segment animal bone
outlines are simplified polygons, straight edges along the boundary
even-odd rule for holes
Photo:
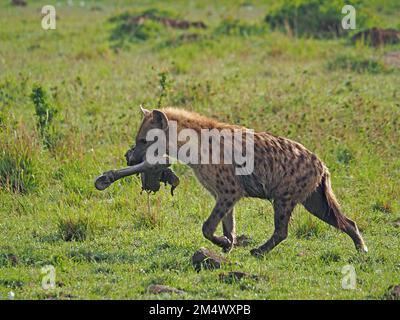
[[[124,177],[140,173],[141,175],[142,186],[142,190],[149,192],[157,192],[160,187],[160,182],[162,182],[166,185],[167,183],[171,185],[171,195],[173,195],[173,191],[179,184],[179,179],[172,170],[167,167],[171,164],[158,165],[154,166],[145,161],[144,161],[136,165],[121,169],[117,170],[112,170],[105,172],[100,176],[96,178],[95,183],[95,187],[99,190],[103,190],[110,186],[114,182]]]
[[[144,161],[136,165],[121,169],[117,170],[112,170],[105,172],[100,176],[96,178],[95,183],[95,187],[99,190],[103,190],[110,186],[112,183],[124,177],[143,172],[147,169],[151,169],[151,165],[148,162]]]

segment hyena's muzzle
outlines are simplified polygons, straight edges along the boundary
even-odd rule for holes
[[[126,162],[127,160],[127,165],[130,166],[136,165],[144,161],[145,151],[146,150],[141,150],[135,146],[132,147],[132,148],[128,150],[125,154]]]

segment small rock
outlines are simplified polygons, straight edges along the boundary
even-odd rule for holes
[[[197,251],[196,251],[192,257],[192,263],[196,271],[198,272],[202,269],[200,268],[209,269],[215,269],[220,268],[222,263],[228,263],[228,260],[225,258],[216,254],[209,250],[205,248],[201,248]]]
[[[394,226],[399,228],[400,226],[400,219],[394,222]]]
[[[227,274],[223,273],[222,272],[219,276],[220,281],[230,283],[234,281],[237,281],[243,279],[241,278],[246,278],[254,280],[258,280],[260,278],[256,275],[253,275],[246,272],[236,271],[232,271]]]
[[[156,285],[150,285],[147,290],[148,292],[152,294],[171,293],[180,294],[184,294],[184,291],[171,287],[163,285],[159,285],[155,284]]]
[[[385,299],[390,300],[400,300],[400,285],[394,285],[389,287],[385,295]]]
[[[243,235],[238,236],[236,240],[237,241],[236,246],[239,247],[244,247],[248,246],[252,243],[252,239],[243,234]]]

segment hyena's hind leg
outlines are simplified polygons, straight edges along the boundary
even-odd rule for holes
[[[329,179],[328,175],[317,188],[303,203],[304,207],[311,213],[320,219],[342,231],[349,235],[352,239],[358,251],[368,252],[368,250],[361,235],[355,222],[348,218],[341,212],[335,199],[333,198],[333,201],[328,201],[329,197],[333,197],[334,197],[328,181],[327,185],[324,180]]]
[[[287,238],[288,234],[288,227],[291,215],[294,208],[296,204],[295,204],[288,200],[279,199],[275,199],[273,204],[274,208],[274,221],[275,229],[273,234],[271,238],[265,243],[258,248],[254,249],[250,251],[253,256],[261,256],[266,253],[270,251],[281,242]]]

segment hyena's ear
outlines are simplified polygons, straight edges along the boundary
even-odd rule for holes
[[[166,130],[168,127],[168,119],[165,113],[159,110],[156,109],[152,111],[153,122],[157,125],[157,127],[161,128],[162,130]]]
[[[143,114],[145,117],[151,114],[151,111],[142,107],[142,105],[140,105],[140,109]]]

